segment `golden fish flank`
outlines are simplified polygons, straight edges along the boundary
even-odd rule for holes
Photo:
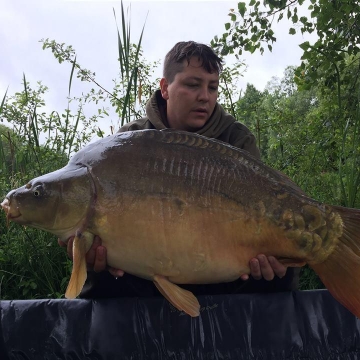
[[[75,235],[73,271],[66,296],[72,298],[78,295],[86,279],[85,253],[91,245],[94,235],[99,235],[107,250],[109,266],[122,269],[127,272],[153,281],[161,293],[177,308],[193,316],[198,316],[200,307],[195,296],[176,284],[227,282],[234,280],[241,274],[249,273],[248,261],[259,253],[276,256],[281,262],[302,267],[306,262],[315,270],[334,297],[356,315],[360,315],[360,211],[322,204],[310,198],[296,185],[284,175],[268,167],[242,150],[195,134],[173,131],[144,130],[113,135],[93,143],[78,152],[63,169],[32,180],[25,186],[10,192],[2,204],[9,220],[49,231],[64,240]],[[43,196],[34,199],[34,189],[40,189]]]
[[[99,217],[97,220],[96,226],[100,228],[100,227],[106,229],[106,227],[110,226],[110,224],[109,224],[107,215],[102,215],[104,216]]]

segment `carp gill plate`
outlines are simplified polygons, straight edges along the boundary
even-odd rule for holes
[[[258,254],[272,255],[285,265],[302,266],[307,263],[312,267],[335,298],[356,315],[360,317],[360,210],[327,205],[311,199],[284,175],[270,168],[244,151],[218,141],[187,132],[145,130],[115,134],[90,144],[75,154],[64,168],[34,179],[25,185],[8,193],[2,204],[9,220],[48,231],[65,241],[75,235],[73,250],[74,257],[72,274],[66,293],[68,299],[79,295],[86,279],[85,254],[91,246],[95,235],[99,235],[107,251],[107,261],[110,266],[154,282],[161,293],[177,308],[193,316],[199,316],[199,304],[195,296],[175,284],[216,283],[236,280],[242,274],[250,273],[249,260]]]

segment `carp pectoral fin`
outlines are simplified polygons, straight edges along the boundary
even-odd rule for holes
[[[181,288],[177,285],[171,282],[166,278],[159,275],[155,275],[153,281],[156,286],[162,295],[175,307],[179,310],[184,312],[193,317],[199,316],[200,312],[200,305],[197,299],[191,292]]]
[[[73,264],[72,271],[70,279],[65,295],[66,298],[71,299],[76,298],[80,293],[85,283],[87,276],[87,267],[85,258],[87,250],[87,245],[86,238],[82,235],[76,235],[73,242]]]

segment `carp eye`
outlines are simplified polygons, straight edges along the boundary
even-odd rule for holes
[[[42,190],[41,186],[37,186],[33,191],[33,195],[36,197],[40,197],[42,194]]]

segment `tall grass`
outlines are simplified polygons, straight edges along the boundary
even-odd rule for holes
[[[3,110],[7,94],[8,88],[7,89],[1,102],[0,107],[0,115],[1,115]]]
[[[44,104],[42,96],[44,90],[41,86],[36,90],[31,89],[24,73],[23,78],[23,91],[7,98],[5,93],[0,109],[0,116],[11,123],[11,128],[0,126],[0,191],[1,201],[9,190],[22,186],[31,179],[40,175],[60,168],[66,164],[74,145],[74,139],[79,130],[80,118],[79,114],[72,115],[68,107],[62,115],[52,112],[50,117],[43,113],[41,108]],[[64,250],[58,246],[55,236],[36,229],[22,227],[14,223],[7,224],[5,213],[1,211],[0,222],[0,299],[55,298],[63,296],[70,274],[71,263]],[[72,73],[70,79],[69,92],[71,88]],[[81,146],[78,138],[76,146]],[[79,139],[88,139],[87,135]]]
[[[121,33],[117,24],[116,25],[117,29],[118,47],[118,59],[122,82],[124,86],[124,97],[122,97],[122,102],[121,106],[122,110],[120,116],[121,126],[132,120],[132,108],[131,104],[137,99],[137,93],[142,91],[141,86],[141,82],[138,86],[138,75],[139,69],[138,65],[141,46],[145,25],[144,23],[139,40],[135,48],[135,52],[133,52],[133,45],[131,41],[131,33],[130,20],[126,20],[122,1],[121,4],[121,14],[122,22]],[[116,22],[116,16],[115,9],[113,9],[114,17]]]
[[[58,246],[55,237],[40,230],[22,227],[14,223],[7,224],[5,214],[2,210],[0,216],[0,299],[17,299],[55,297],[61,297],[69,278],[69,269],[70,263],[63,249]],[[52,171],[66,164],[67,160],[66,154],[58,149],[51,149],[53,135],[42,141],[44,126],[47,120],[42,113],[38,113],[40,101],[39,94],[30,89],[24,74],[23,78],[24,87],[22,92],[2,101],[0,115],[4,119],[11,121],[13,116],[17,116],[16,121],[11,122],[12,128],[0,126],[0,196],[2,201],[8,191],[23,185],[32,178],[47,172]]]
[[[2,231],[0,239],[0,299],[17,299],[40,298],[59,298],[63,296],[65,290],[69,279],[71,263],[63,249],[58,246],[55,236],[49,234],[35,229],[20,227],[13,224],[5,231],[6,227],[5,216],[0,216],[0,227]]]

